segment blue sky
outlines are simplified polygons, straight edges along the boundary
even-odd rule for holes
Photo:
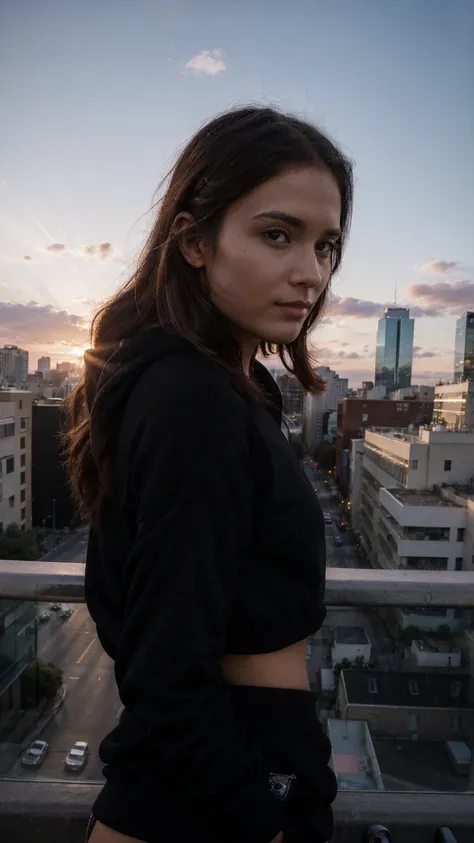
[[[352,235],[325,324],[313,336],[321,362],[350,377],[353,385],[373,375],[376,320],[382,305],[393,303],[396,284],[399,304],[410,306],[416,316],[414,382],[429,382],[452,374],[455,317],[474,305],[474,172],[471,161],[474,142],[474,53],[474,3],[470,0],[304,0],[263,2],[219,0],[134,0],[133,4],[111,0],[11,0],[0,5],[0,98],[2,105],[0,144],[0,342],[17,343],[29,349],[32,369],[39,355],[49,352],[54,362],[69,358],[87,344],[87,325],[92,307],[115,290],[124,278],[146,231],[155,190],[178,148],[204,120],[225,108],[251,101],[273,104],[321,124],[354,159],[357,184]]]

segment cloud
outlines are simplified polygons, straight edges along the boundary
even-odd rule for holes
[[[343,360],[363,359],[364,356],[355,351],[347,352],[343,350],[333,349],[326,347],[321,347],[315,346],[315,353],[318,359],[322,359],[334,361]],[[339,345],[349,345],[346,343],[342,343]]]
[[[407,292],[409,296],[422,302],[422,309],[430,311],[430,315],[458,315],[462,310],[474,308],[474,281],[467,280],[459,281],[442,281],[429,284],[424,283],[412,285]]]
[[[27,261],[32,261],[32,257],[29,255],[25,255],[23,259],[23,260],[29,262]]]
[[[214,76],[226,70],[226,64],[222,58],[223,52],[220,48],[211,50],[204,50],[187,61],[184,65],[185,69],[192,71],[195,75],[207,75]]]
[[[0,301],[0,337],[7,342],[16,341],[21,345],[28,345],[34,343],[61,343],[82,346],[87,343],[89,337],[87,321],[82,317],[57,308],[51,305],[40,305],[33,301],[26,303],[15,303],[7,301]]]
[[[46,251],[55,254],[60,254],[64,253],[67,249],[66,245],[61,243],[51,243],[46,249]]]
[[[85,255],[89,257],[94,257],[100,260],[105,260],[111,258],[113,254],[113,245],[109,242],[105,241],[96,245],[94,244],[85,245],[82,250]]]
[[[363,319],[377,317],[382,317],[384,308],[394,308],[393,302],[379,302],[368,300],[363,300],[352,297],[340,297],[333,294],[328,304],[327,313],[332,317],[340,318],[345,317],[359,319]],[[445,315],[436,307],[430,306],[428,301],[428,306],[422,305],[407,305],[410,311],[410,317],[420,317],[424,316],[433,317]],[[415,285],[415,287],[426,287],[429,289],[437,285]],[[413,287],[408,290],[408,296],[414,288]]]
[[[352,297],[341,297],[333,294],[328,305],[328,311],[331,316],[341,317],[348,316],[354,318],[369,318],[376,315],[380,315],[384,305],[378,302],[367,300],[363,300]]]
[[[452,261],[436,260],[423,264],[420,268],[420,273],[427,275],[437,275],[445,273],[450,271],[454,269],[459,265],[457,261]]]

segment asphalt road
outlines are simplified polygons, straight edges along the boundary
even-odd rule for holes
[[[9,775],[31,779],[102,780],[102,775],[98,752],[100,741],[116,723],[120,707],[120,703],[115,685],[112,663],[102,649],[97,639],[95,627],[85,605],[76,603],[72,616],[67,620],[61,620],[58,613],[51,612],[51,619],[38,627],[38,648],[40,658],[56,663],[63,669],[67,695],[62,706],[40,736],[50,744],[49,754],[40,769],[22,768],[19,759]],[[90,749],[89,761],[85,769],[79,773],[64,772],[64,759],[72,746],[77,740],[87,741]],[[71,562],[84,560],[87,540],[84,533],[79,533],[53,552],[57,559]],[[38,614],[49,608],[49,604],[38,604]]]

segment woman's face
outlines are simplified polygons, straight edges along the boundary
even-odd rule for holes
[[[326,170],[308,166],[289,170],[265,182],[230,207],[223,220],[215,248],[200,243],[200,254],[214,304],[234,324],[236,337],[243,349],[251,355],[259,342],[288,343],[296,339],[310,311],[324,291],[330,279],[333,251],[340,234],[341,200],[339,188],[333,176]]]

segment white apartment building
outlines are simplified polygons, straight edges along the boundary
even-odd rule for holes
[[[445,425],[448,430],[474,430],[474,381],[464,381],[464,382],[440,385],[435,387],[433,418],[433,423]]]
[[[31,529],[31,455],[32,395],[28,391],[9,389],[0,391],[0,532],[10,524],[15,523],[23,529]]]
[[[373,567],[415,570],[460,570],[473,568],[474,544],[474,434],[422,428],[417,434],[394,431],[366,431],[360,483],[359,521],[362,544]],[[423,611],[399,612],[403,627],[412,624],[430,630],[444,623],[454,624],[454,610],[430,609],[426,607]]]

